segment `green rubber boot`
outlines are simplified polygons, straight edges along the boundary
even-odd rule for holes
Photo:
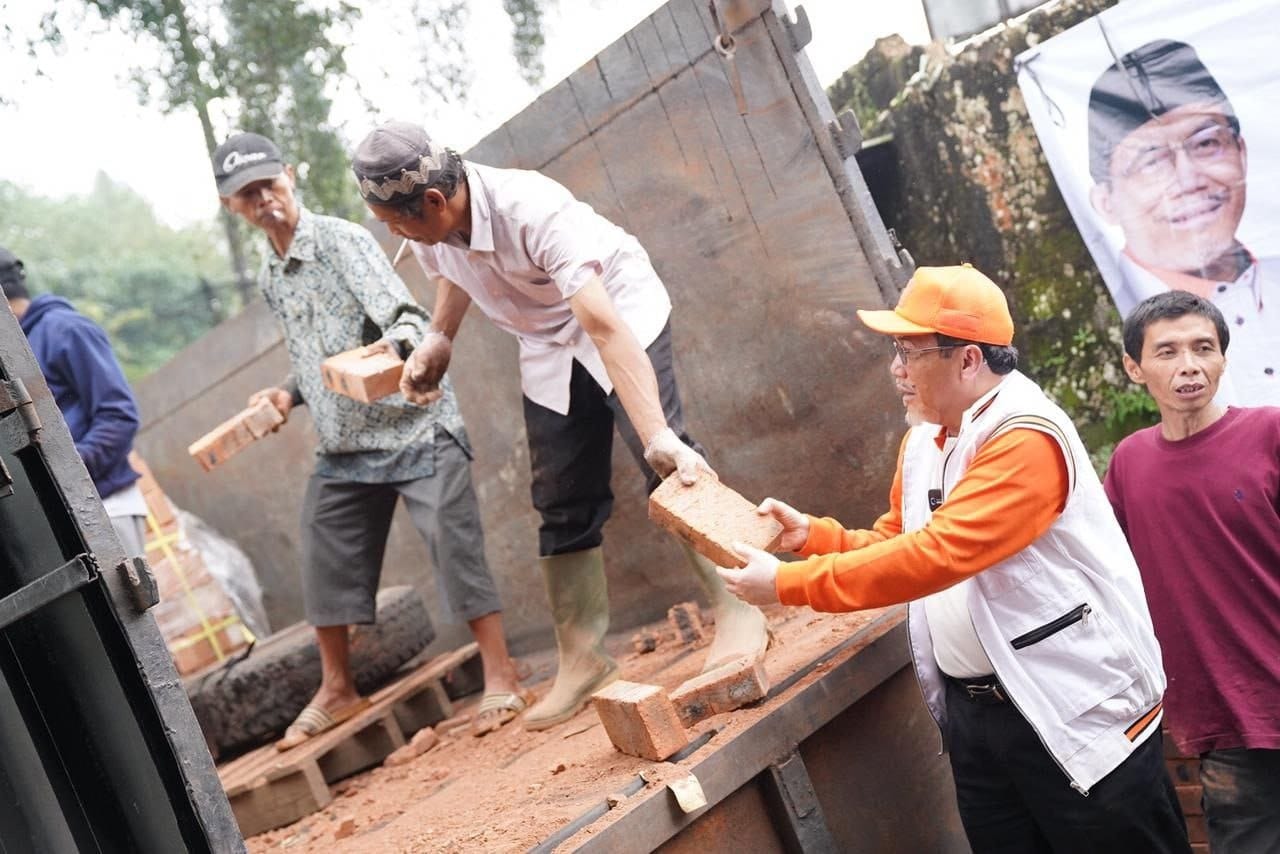
[[[763,657],[769,644],[769,632],[766,618],[758,608],[742,601],[727,590],[714,564],[682,543],[687,557],[708,596],[715,619],[715,636],[709,649],[702,671],[706,673],[735,660],[746,657],[754,661]]]
[[[584,707],[593,693],[618,677],[618,664],[604,651],[603,642],[609,623],[609,611],[602,549],[598,548],[539,558],[554,621],[559,661],[557,674],[549,692],[523,716],[523,727],[528,730],[541,730],[570,719]]]

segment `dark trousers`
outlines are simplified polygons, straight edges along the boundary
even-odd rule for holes
[[[542,519],[539,531],[539,555],[548,556],[594,548],[602,543],[602,528],[612,512],[613,496],[610,486],[614,424],[645,476],[649,493],[659,485],[661,479],[643,460],[644,449],[615,392],[607,394],[585,368],[575,360],[572,368],[570,410],[563,416],[524,397],[523,404],[530,456],[532,500]],[[701,453],[703,449],[690,438],[684,428],[681,402],[672,363],[670,323],[646,350],[657,377],[660,399],[668,426],[685,442]]]
[[[1030,725],[1012,703],[978,703],[948,680],[947,687],[947,735],[960,815],[974,853],[1034,854],[1038,852],[1093,854],[1153,854],[1190,851],[1184,819],[1164,765],[1161,735],[1157,731],[1123,763],[1091,788],[1087,797],[1071,788],[1069,779],[1045,748]]]
[[[1211,750],[1201,756],[1201,781],[1211,849],[1214,854],[1280,854],[1280,749],[1240,749]]]

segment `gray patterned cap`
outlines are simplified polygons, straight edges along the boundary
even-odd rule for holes
[[[410,122],[389,121],[372,130],[358,146],[353,157],[352,166],[362,198],[370,204],[393,204],[417,194],[421,187],[429,185],[437,179],[448,163],[447,149],[433,142],[424,129]]]

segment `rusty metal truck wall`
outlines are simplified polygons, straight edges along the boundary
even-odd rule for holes
[[[889,350],[856,323],[855,307],[882,307],[903,275],[852,161],[853,132],[831,133],[831,110],[798,47],[805,29],[780,18],[764,0],[722,2],[732,37],[732,59],[714,49],[717,32],[706,2],[672,0],[468,152],[477,163],[543,170],[640,239],[671,292],[677,369],[691,433],[706,445],[722,478],[753,500],[774,494],[805,508],[868,524],[883,505],[901,422],[887,376]],[[258,565],[274,622],[299,618],[297,519],[312,446],[306,416],[208,475],[184,455],[186,444],[243,405],[248,393],[285,376],[287,360],[269,312],[259,303],[202,339],[140,386],[145,425],[138,445],[173,498],[239,541]],[[462,326],[451,371],[477,455],[474,471],[486,525],[486,549],[507,604],[508,626],[519,645],[550,626],[535,566],[537,518],[531,508],[514,341],[474,311]],[[615,450],[615,513],[605,535],[615,627],[650,619],[695,590],[678,547],[647,522],[642,483],[619,441]],[[430,597],[425,548],[401,516],[390,540],[385,582],[419,582]],[[400,271],[425,300],[431,289],[410,257]],[[448,127],[428,129],[447,142]]]

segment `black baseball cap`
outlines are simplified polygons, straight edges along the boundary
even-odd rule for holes
[[[25,268],[23,262],[19,259],[7,248],[0,246],[0,281],[25,281]]]
[[[1108,180],[1110,159],[1115,148],[1130,133],[1149,121],[1182,106],[1199,103],[1213,103],[1238,133],[1239,123],[1227,96],[1199,58],[1194,48],[1184,42],[1162,39],[1149,42],[1124,55],[1099,76],[1090,93],[1088,109],[1090,173],[1098,183]]]
[[[274,177],[284,171],[284,162],[279,148],[270,140],[256,133],[240,133],[229,138],[216,149],[212,157],[213,169],[219,195],[225,197],[232,195],[251,182]]]

